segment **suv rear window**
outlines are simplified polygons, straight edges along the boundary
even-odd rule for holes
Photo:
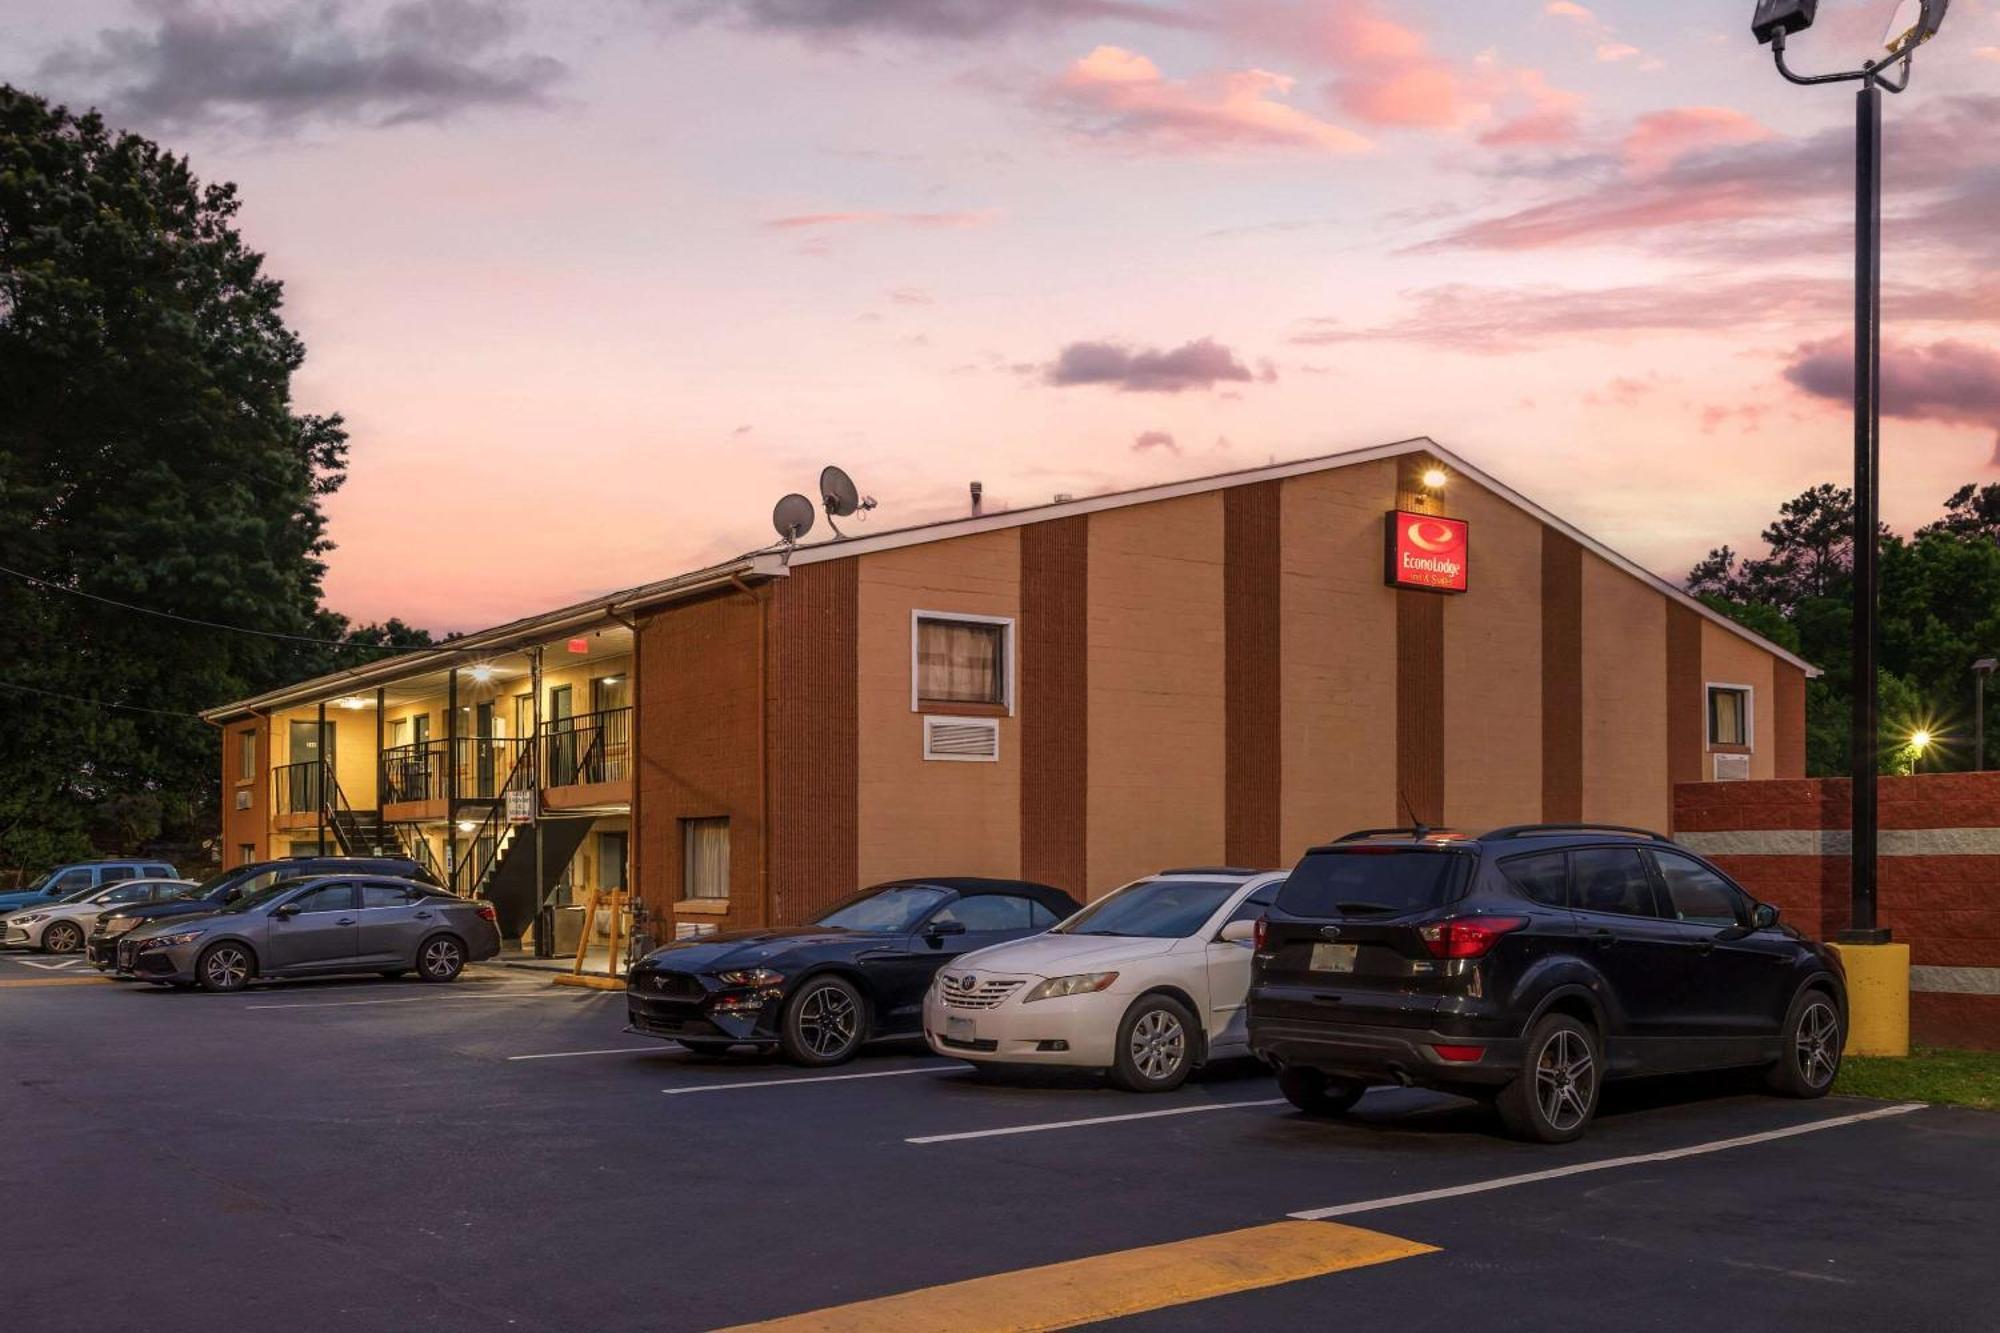
[[[1470,863],[1465,854],[1415,848],[1371,848],[1309,852],[1291,872],[1275,903],[1280,911],[1300,917],[1342,917],[1356,915],[1401,915],[1438,908],[1458,898],[1465,879],[1461,868]]]

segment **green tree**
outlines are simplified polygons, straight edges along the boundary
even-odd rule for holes
[[[326,542],[321,501],[343,481],[346,441],[340,418],[296,411],[289,388],[304,347],[282,318],[282,289],[235,229],[236,188],[199,182],[184,156],[0,84],[0,566],[0,654],[0,865],[24,866],[155,837],[190,837],[215,826],[217,740],[192,713],[221,701],[374,654],[204,629],[91,601],[77,592],[220,623],[300,636],[342,638],[348,625],[319,607]],[[394,621],[363,636],[390,643],[427,637]]]
[[[1881,533],[1878,677],[1881,768],[1889,772],[1909,765],[1908,737],[1919,728],[1931,732],[1939,744],[1921,763],[1925,771],[1969,767],[1973,755],[1971,662],[2000,652],[2000,484],[1962,487],[1944,502],[1942,517],[1907,540],[1886,530]],[[1686,585],[1703,601],[1819,666],[1824,674],[1807,685],[1807,772],[1817,775],[1847,772],[1852,669],[1851,542],[1852,492],[1821,484],[1788,501],[1763,535],[1770,551],[1763,558],[1743,559],[1730,547],[1716,548],[1690,571]],[[2000,705],[1988,720],[1987,753],[2000,759]]]

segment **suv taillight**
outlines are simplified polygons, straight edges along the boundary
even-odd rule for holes
[[[1254,933],[1253,940],[1255,952],[1263,952],[1266,947],[1268,932],[1268,926],[1265,917],[1261,915],[1254,919]]]
[[[1480,958],[1489,952],[1505,934],[1521,929],[1529,923],[1526,917],[1475,916],[1449,919],[1420,927],[1419,933],[1430,953],[1440,959]]]
[[[482,902],[477,905],[476,909],[478,916],[487,921],[497,923],[497,912],[493,904],[489,902]]]

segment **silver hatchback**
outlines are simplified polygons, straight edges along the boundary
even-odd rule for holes
[[[161,984],[194,985],[220,992],[240,990],[253,979],[373,971],[392,978],[413,970],[425,981],[452,982],[467,963],[497,956],[500,943],[495,910],[490,903],[460,898],[431,885],[409,880],[376,877],[318,876],[279,881],[208,915],[167,919],[131,931],[117,942],[116,970],[122,974]]]

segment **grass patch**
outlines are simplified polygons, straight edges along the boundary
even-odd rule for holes
[[[1833,1091],[1842,1094],[1890,1100],[1957,1104],[1987,1110],[2000,1110],[2000,1052],[1954,1050],[1918,1047],[1907,1058],[1853,1057],[1844,1060]]]

